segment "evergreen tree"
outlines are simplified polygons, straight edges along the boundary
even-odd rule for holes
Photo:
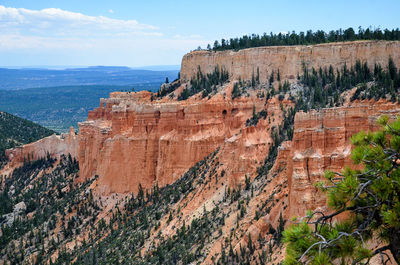
[[[272,70],[269,80],[270,87],[273,83],[274,81],[274,71]]]
[[[350,28],[343,30],[342,29],[336,30],[332,30],[327,33],[321,30],[314,31],[308,30],[306,33],[302,32],[297,33],[293,31],[285,34],[280,33],[276,34],[271,33],[269,34],[264,33],[263,35],[254,34],[250,35],[245,35],[239,38],[231,38],[228,40],[222,39],[221,44],[216,40],[212,49],[215,51],[232,49],[237,50],[253,47],[287,45],[306,45],[330,42],[332,42],[362,40],[400,40],[400,30],[397,28],[392,30],[384,29],[386,30],[368,28],[365,30],[360,27],[356,33],[354,29],[350,27]]]

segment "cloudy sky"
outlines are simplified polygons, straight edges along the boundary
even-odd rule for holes
[[[278,0],[270,1],[203,0],[199,1],[115,0],[111,1],[73,0],[0,0],[0,66],[9,66],[82,65],[118,65],[135,66],[180,64],[181,58],[185,53],[199,46],[203,47],[217,39],[233,37],[251,33],[301,31],[322,29],[327,30],[359,26],[366,27],[395,28],[400,27],[400,1],[393,0],[319,1]]]

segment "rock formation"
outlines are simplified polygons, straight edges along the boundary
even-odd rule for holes
[[[340,172],[347,166],[353,166],[350,156],[351,150],[351,146],[350,137],[361,130],[368,131],[375,131],[379,129],[377,119],[383,115],[388,115],[391,120],[395,119],[400,113],[400,105],[381,100],[377,102],[364,100],[366,101],[356,101],[349,105],[342,107],[322,109],[318,111],[314,110],[308,113],[298,112],[295,117],[294,132],[293,141],[285,144],[281,149],[288,153],[287,158],[289,162],[286,166],[288,168],[286,172],[289,184],[289,205],[290,207],[289,216],[304,216],[307,210],[325,206],[325,195],[320,192],[314,187],[314,183],[324,180],[324,172],[328,170]]]
[[[237,51],[230,50],[214,52],[215,51],[194,51],[185,55],[182,60],[182,66],[180,74],[182,81],[189,81],[197,72],[199,66],[203,73],[209,73],[213,71],[215,66],[224,67],[230,74],[230,79],[251,79],[252,75],[256,74],[258,67],[261,80],[268,80],[271,72],[279,69],[282,79],[295,79],[298,74],[302,74],[303,63],[309,68],[328,67],[332,65],[334,69],[342,67],[345,63],[349,66],[354,65],[358,59],[363,62],[367,62],[372,69],[375,63],[386,65],[390,55],[396,64],[400,65],[400,41],[357,41],[355,42],[344,42],[321,44],[309,46],[277,46],[250,48]]]
[[[209,100],[196,100],[161,102],[155,101],[151,103],[149,92],[142,92],[134,94],[112,93],[109,99],[102,99],[100,107],[89,113],[88,120],[80,124],[79,147],[80,178],[83,180],[99,174],[99,190],[104,194],[115,192],[129,192],[136,191],[140,183],[144,188],[150,188],[157,183],[160,187],[174,182],[190,167],[216,149],[219,145],[239,131],[247,119],[252,115],[253,107],[260,109],[264,104],[263,100],[249,98],[232,102],[220,95]]]
[[[79,145],[80,181],[99,175],[99,186],[98,190],[101,194],[135,192],[140,184],[145,188],[150,188],[157,183],[160,187],[175,181],[189,168],[230,138],[234,136],[242,129],[247,119],[251,117],[254,105],[258,111],[265,103],[257,97],[245,97],[231,101],[229,84],[226,88],[226,93],[203,99],[196,97],[183,101],[172,100],[167,98],[152,100],[151,92],[129,93],[114,92],[108,99],[101,99],[99,108],[89,112],[87,121],[80,123]],[[385,66],[390,56],[400,65],[400,41],[358,41],[356,42],[334,43],[306,46],[261,47],[242,50],[217,52],[197,51],[185,55],[182,61],[181,78],[182,86],[175,91],[181,91],[185,84],[197,70],[199,65],[203,72],[211,72],[217,64],[227,69],[232,79],[239,78],[250,79],[256,68],[259,68],[261,79],[265,80],[271,72],[279,70],[282,78],[294,79],[302,70],[304,62],[307,67],[323,67],[331,65],[335,68],[340,67],[345,63],[351,66],[358,60],[365,61],[372,67],[376,62]]]

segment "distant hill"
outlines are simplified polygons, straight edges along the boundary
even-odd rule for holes
[[[151,71],[179,71],[181,67],[180,65],[154,65],[150,66],[134,67],[132,69],[150,70]]]
[[[154,68],[154,70],[134,69],[122,66],[92,66],[94,67],[79,68],[61,69],[58,70],[52,69],[23,68],[19,69],[0,68],[0,90],[14,90],[30,88],[65,86],[98,85],[129,86],[138,84],[149,83],[163,83],[167,76],[171,81],[177,78],[179,70],[159,70],[164,68],[160,66]],[[172,69],[168,67],[166,69]]]
[[[36,141],[44,137],[51,135],[56,132],[41,126],[33,122],[10,114],[5,112],[0,112],[0,161],[4,159],[4,153],[5,149],[9,149],[19,145],[25,144]]]
[[[93,71],[103,72],[107,72],[111,73],[112,72],[117,72],[130,71],[134,70],[130,68],[125,66],[91,66],[87,67],[84,67],[68,68],[62,70],[73,71],[84,71],[88,72]],[[138,69],[141,70],[146,70],[144,69]]]

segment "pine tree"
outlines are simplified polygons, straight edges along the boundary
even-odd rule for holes
[[[240,96],[240,92],[239,85],[238,83],[235,83],[232,90],[232,99],[234,99]]]
[[[256,81],[255,74],[254,76],[254,71],[253,69],[251,81],[251,86],[254,87],[255,87]]]
[[[271,85],[272,87],[272,85],[274,81],[274,71],[272,70],[269,80],[270,87]]]

